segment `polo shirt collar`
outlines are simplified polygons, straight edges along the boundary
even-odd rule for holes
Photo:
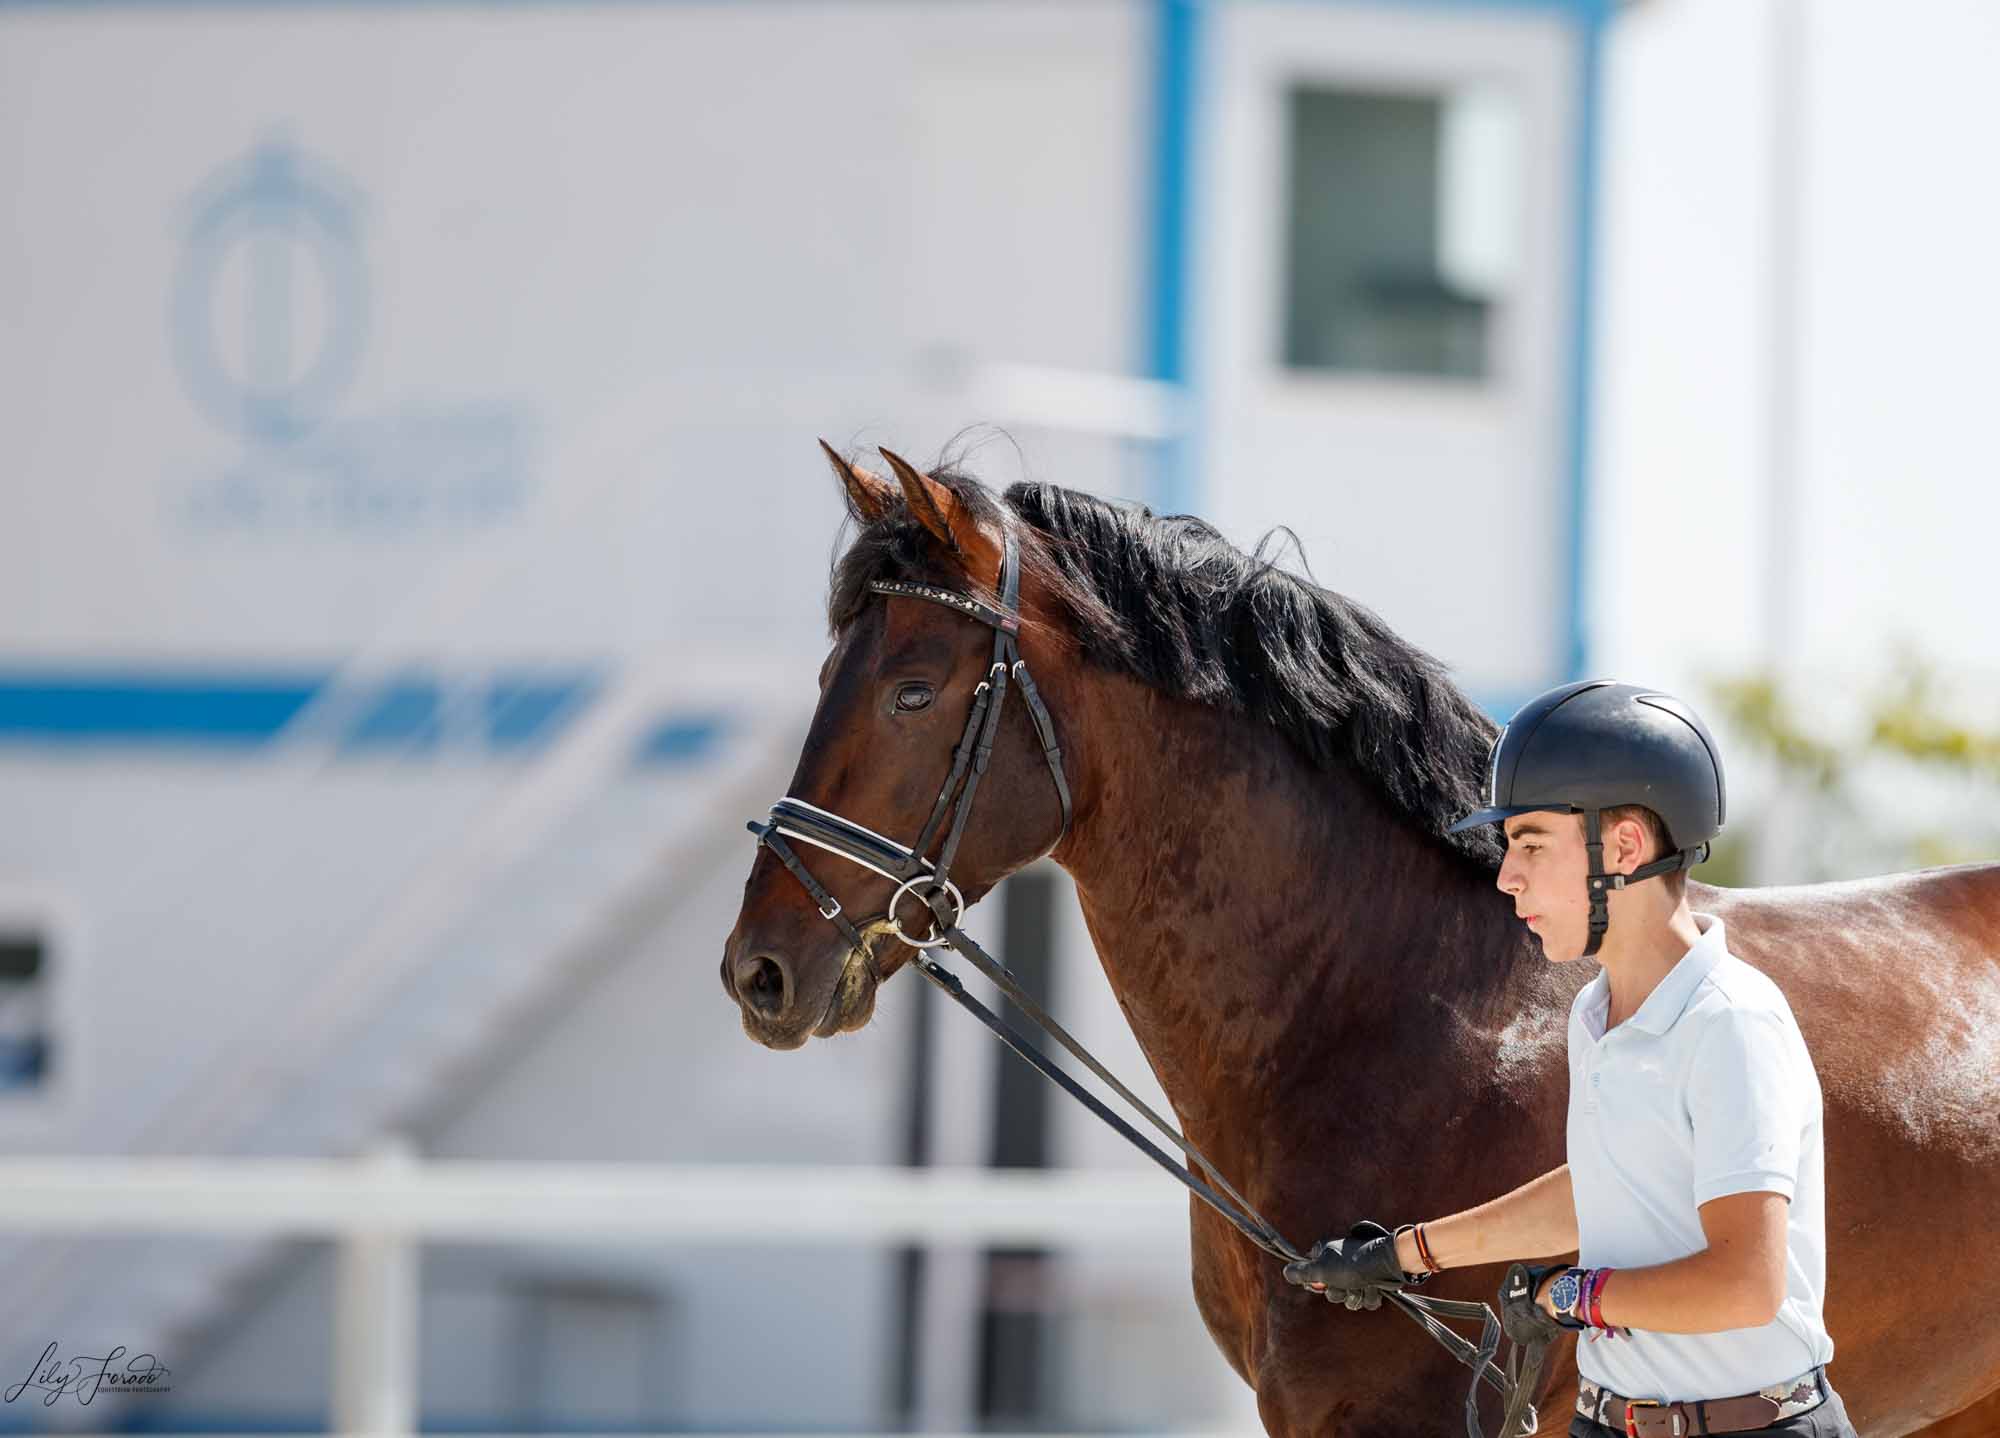
[[[1726,938],[1723,921],[1711,915],[1695,913],[1691,916],[1701,934],[1696,942],[1659,983],[1628,1022],[1632,1026],[1657,1036],[1666,1033],[1684,1012],[1696,989],[1727,953]]]

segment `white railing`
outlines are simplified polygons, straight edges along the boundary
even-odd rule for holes
[[[0,1160],[0,1228],[101,1237],[137,1233],[324,1238],[340,1245],[336,1290],[333,1426],[336,1432],[408,1435],[417,1430],[418,1245],[425,1241],[625,1242],[638,1239],[701,1244],[767,1239],[777,1229],[791,1240],[988,1246],[1155,1245],[1186,1242],[1188,1208],[1182,1191],[1149,1172],[687,1166],[421,1160],[393,1144],[359,1160],[86,1158]]]

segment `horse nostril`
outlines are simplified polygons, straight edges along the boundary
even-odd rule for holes
[[[741,1000],[766,1017],[774,1017],[782,1012],[785,1006],[785,974],[781,966],[769,956],[757,955],[738,962],[735,974],[737,993]]]

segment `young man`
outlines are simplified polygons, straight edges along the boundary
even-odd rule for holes
[[[1487,805],[1453,827],[1501,823],[1508,845],[1497,883],[1556,964],[1594,955],[1603,968],[1576,996],[1567,1027],[1571,1077],[1566,1164],[1483,1206],[1389,1232],[1369,1223],[1287,1268],[1287,1277],[1357,1308],[1444,1268],[1579,1251],[1579,1266],[1532,1271],[1535,1301],[1552,1322],[1584,1331],[1576,1353],[1582,1382],[1571,1438],[1676,1438],[1707,1433],[1854,1436],[1823,1369],[1834,1351],[1821,1319],[1825,1264],[1821,1095],[1810,1057],[1786,1000],[1774,984],[1730,954],[1722,922],[1688,908],[1685,876],[1723,825],[1726,793],[1715,741],[1688,706],[1660,693],[1602,680],[1564,685],[1532,700],[1512,718],[1494,746]]]

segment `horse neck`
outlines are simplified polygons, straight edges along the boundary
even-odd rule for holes
[[[1230,1096],[1255,1104],[1301,1084],[1332,1084],[1357,1062],[1377,1060],[1402,1031],[1436,1022],[1440,1004],[1459,1014],[1517,1006],[1521,971],[1510,911],[1487,875],[1420,832],[1357,773],[1315,770],[1280,734],[1242,716],[1162,695],[1131,680],[1106,678],[1082,718],[1078,822],[1055,856],[1076,882],[1082,909],[1105,971],[1156,1074],[1191,1133],[1241,1111]]]

